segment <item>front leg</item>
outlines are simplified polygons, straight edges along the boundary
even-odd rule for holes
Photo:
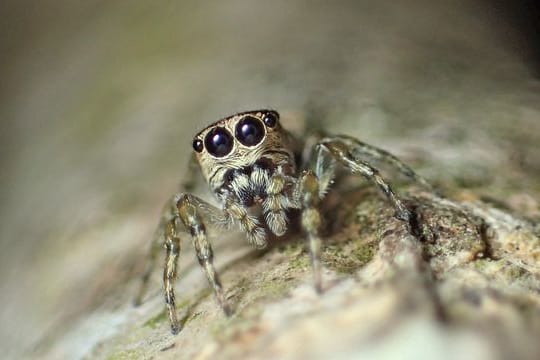
[[[164,292],[172,333],[176,334],[182,329],[177,317],[174,285],[177,275],[178,258],[180,253],[180,232],[188,231],[191,235],[198,260],[208,280],[214,291],[216,299],[227,316],[231,313],[230,308],[225,299],[220,280],[213,264],[213,251],[206,235],[206,229],[203,217],[210,223],[223,226],[227,224],[230,216],[226,215],[222,211],[202,200],[190,194],[180,193],[171,198],[164,208],[163,214],[152,243],[149,261],[142,280],[139,292],[135,300],[135,304],[140,304],[146,290],[150,276],[154,268],[159,248],[164,246],[166,251],[165,264],[163,275]]]
[[[225,222],[225,218],[220,213],[218,209],[198,198],[189,194],[179,194],[176,198],[176,208],[178,212],[178,217],[185,227],[191,234],[198,261],[214,291],[215,296],[218,302],[227,316],[231,314],[230,308],[226,300],[218,274],[213,263],[213,251],[210,243],[207,238],[206,229],[202,216],[203,210],[206,209],[210,212],[208,219],[216,223]],[[167,283],[165,283],[166,300],[168,298],[168,294],[171,293],[174,300],[174,287],[170,284],[170,291],[167,290]],[[176,323],[176,319],[171,316],[171,327]],[[167,274],[168,261],[167,260],[164,274]],[[164,283],[166,279],[164,276]],[[169,307],[172,306],[167,303]]]
[[[148,287],[149,280],[155,268],[157,259],[163,247],[167,247],[167,233],[171,226],[175,227],[174,223],[178,216],[177,212],[175,199],[177,196],[175,195],[166,202],[162,212],[160,222],[154,233],[151,246],[148,254],[145,268],[138,291],[133,301],[134,306],[138,306],[141,304]],[[190,191],[194,189],[199,172],[196,158],[193,154],[189,159],[185,175],[181,185],[182,191]]]

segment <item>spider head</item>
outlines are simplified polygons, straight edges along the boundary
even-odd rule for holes
[[[194,137],[193,148],[203,174],[205,178],[212,188],[217,188],[223,184],[226,172],[229,170],[250,168],[256,163],[262,160],[270,167],[289,164],[294,166],[292,154],[289,147],[289,137],[279,123],[279,114],[272,110],[256,110],[239,113],[222,119],[212,124],[201,131]]]

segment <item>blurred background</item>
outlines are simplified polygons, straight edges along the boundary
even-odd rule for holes
[[[345,132],[394,152],[416,165],[422,174],[437,183],[469,187],[488,196],[502,198],[517,192],[536,199],[540,191],[540,118],[540,70],[538,12],[534,1],[414,0],[399,1],[228,1],[224,2],[170,1],[21,1],[2,1],[0,43],[0,347],[8,357],[29,351],[99,304],[112,290],[138,273],[162,203],[176,190],[191,149],[191,138],[201,127],[234,112],[257,108],[273,108],[297,118],[315,119],[331,132]],[[538,209],[526,201],[519,204],[531,216],[538,216]]]

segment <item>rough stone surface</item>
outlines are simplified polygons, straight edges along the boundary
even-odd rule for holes
[[[536,359],[540,357],[540,87],[520,37],[491,4],[470,1],[417,1],[395,2],[345,1],[338,6],[322,1],[276,1],[267,4],[237,0],[210,5],[198,2],[88,2],[76,6],[67,1],[46,5],[36,1],[32,8],[11,1],[6,23],[10,34],[1,46],[3,77],[1,118],[6,120],[0,138],[2,157],[0,216],[0,347],[4,358],[75,359],[226,359],[365,358],[388,359]],[[270,106],[282,112],[284,125],[297,131],[321,127],[336,133],[346,133],[395,153],[440,189],[444,197],[427,192],[383,167],[383,172],[418,216],[416,226],[409,230],[372,186],[352,176],[331,191],[325,205],[324,294],[317,295],[311,285],[311,270],[302,235],[294,232],[262,252],[250,249],[240,234],[213,234],[216,262],[235,315],[226,319],[212,298],[188,240],[183,243],[177,292],[178,310],[185,326],[179,335],[171,336],[162,298],[159,269],[153,276],[150,290],[140,308],[131,306],[160,207],[175,190],[191,148],[191,136],[204,124],[235,111]]]

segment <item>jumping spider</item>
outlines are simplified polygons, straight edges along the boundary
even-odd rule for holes
[[[301,227],[307,235],[313,271],[315,289],[321,293],[321,266],[320,262],[321,240],[319,233],[321,218],[318,208],[333,181],[337,163],[341,165],[352,173],[361,175],[373,182],[386,197],[395,209],[395,217],[409,224],[412,219],[412,213],[396,195],[390,186],[365,159],[384,161],[415,181],[429,188],[429,184],[406,165],[389,153],[345,135],[321,137],[304,142],[294,137],[281,126],[278,112],[271,110],[256,110],[239,113],[222,119],[200,131],[193,139],[194,158],[199,165],[202,174],[219,203],[217,207],[189,193],[181,192],[174,195],[166,205],[154,239],[149,262],[136,303],[140,303],[153,268],[159,250],[163,243],[166,250],[166,257],[163,277],[165,297],[172,333],[179,333],[180,327],[176,312],[174,286],[180,249],[180,232],[190,232],[198,260],[225,314],[229,315],[231,310],[226,300],[219,277],[213,264],[213,251],[206,234],[206,225],[212,225],[227,228],[236,227],[245,232],[248,242],[258,248],[264,248],[267,243],[267,232],[281,237],[287,231],[292,209],[298,209],[301,213]],[[252,212],[252,208],[259,209],[259,214]]]

